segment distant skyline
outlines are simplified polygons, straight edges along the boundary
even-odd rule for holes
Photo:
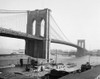
[[[29,10],[42,9],[47,8],[51,9],[51,13],[55,20],[59,26],[60,28],[69,40],[73,43],[77,44],[77,40],[80,39],[85,39],[86,41],[86,49],[91,50],[96,49],[100,49],[100,36],[99,38],[100,32],[100,0],[0,0],[0,9],[13,10]],[[26,43],[22,40],[23,41],[18,41],[17,39],[12,41],[11,39],[7,38],[7,40],[4,38],[0,36],[0,48],[16,48],[14,49],[20,48],[24,48],[24,43]],[[52,44],[52,48],[54,47],[59,49],[61,48],[65,50],[67,49],[67,46],[55,45]],[[20,27],[21,29],[22,28],[24,27]],[[14,29],[15,27],[12,27]],[[16,27],[17,29],[19,27]]]

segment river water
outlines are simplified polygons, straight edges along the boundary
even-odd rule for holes
[[[58,56],[54,56],[50,57],[52,58],[58,63],[65,63],[63,64],[73,63],[77,64],[77,66],[79,69],[81,65],[87,63],[85,62],[90,62],[91,65],[95,66],[96,65],[100,65],[100,56],[89,56],[89,55],[81,57],[69,56],[71,57],[67,56],[57,55]]]
[[[80,68],[82,64],[85,64],[86,62],[90,62],[91,65],[100,65],[100,56],[89,56],[89,55],[81,57],[69,56],[64,56],[60,55],[54,56],[54,55],[50,57],[53,59],[58,63],[65,63],[63,64],[73,63],[77,64],[77,68]],[[0,66],[6,65],[4,66],[11,64],[19,64],[19,59],[22,58],[24,59],[24,65],[25,63],[26,65],[28,56],[24,55],[17,55],[13,56],[8,56],[4,57],[6,56],[1,56],[0,59]]]

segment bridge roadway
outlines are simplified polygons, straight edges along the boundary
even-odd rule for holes
[[[30,39],[34,40],[32,39],[41,40],[46,40],[44,38],[39,36],[40,37],[38,37],[34,35],[29,34],[18,31],[15,31],[13,30],[0,27],[0,36],[4,36],[9,37],[23,39]],[[81,47],[72,43],[60,40],[55,39],[51,39],[51,43],[55,43],[68,45],[74,47],[82,49]]]
[[[67,45],[78,48],[82,49],[84,49],[79,46],[70,42],[68,42],[60,40],[55,39],[51,39],[51,42],[54,43],[62,44]]]
[[[4,36],[9,37],[22,39],[32,39],[43,40],[43,37],[38,37],[34,35],[29,34],[18,31],[15,31],[13,30],[0,27],[0,36]]]

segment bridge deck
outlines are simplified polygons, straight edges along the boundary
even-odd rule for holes
[[[38,36],[33,35],[25,33],[19,31],[15,31],[13,30],[0,27],[0,36],[10,37],[15,38],[24,39],[28,39],[32,40],[30,39],[35,40],[35,39],[38,40],[46,40],[44,37]],[[51,39],[51,43],[55,43],[68,45],[74,47],[81,49],[83,49],[83,48],[75,44],[68,42],[55,39]]]
[[[38,37],[34,35],[29,34],[17,31],[15,31],[13,30],[0,27],[0,36],[13,37],[13,38],[26,39],[32,39],[43,40],[43,38],[42,37]]]
[[[51,42],[54,43],[63,44],[71,46],[78,48],[82,48],[81,49],[83,48],[79,46],[70,42],[63,41],[61,40],[51,39]]]

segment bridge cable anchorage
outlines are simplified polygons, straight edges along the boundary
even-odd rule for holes
[[[57,23],[56,22],[52,15],[50,15],[52,19],[60,31],[66,39],[67,40],[70,42],[70,41],[64,34],[61,30]]]
[[[5,13],[9,14],[8,13],[10,14],[13,13],[11,14],[16,13],[27,13],[28,10],[10,10],[0,9],[0,13],[4,13],[7,14]]]

